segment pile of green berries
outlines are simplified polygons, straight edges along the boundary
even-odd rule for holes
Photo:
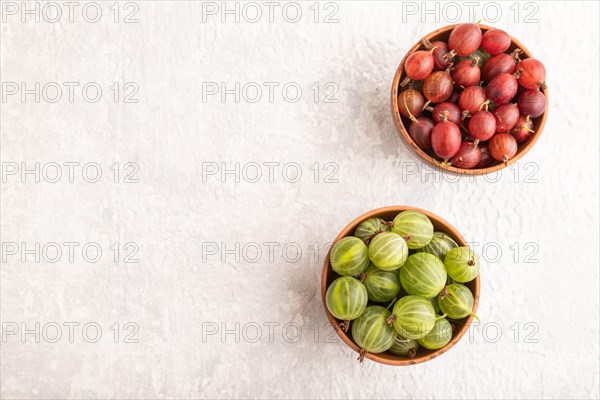
[[[351,333],[354,341],[362,349],[359,361],[363,359],[366,352],[373,353],[389,352],[400,356],[415,357],[421,346],[430,350],[441,349],[449,343],[453,334],[453,325],[450,320],[460,320],[472,314],[474,296],[464,284],[478,277],[480,266],[479,257],[468,247],[461,247],[447,234],[434,231],[434,226],[427,216],[420,212],[410,210],[401,212],[391,221],[375,218],[370,218],[360,223],[352,236],[345,237],[334,245],[330,255],[331,268],[340,276],[329,285],[326,295],[326,305],[331,314],[341,321],[340,325],[345,332],[352,325]]]

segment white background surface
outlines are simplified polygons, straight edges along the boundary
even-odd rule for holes
[[[85,22],[78,7],[71,24],[65,15],[58,24],[6,15],[1,27],[1,81],[21,84],[79,82],[72,104],[66,91],[57,103],[11,95],[1,103],[1,153],[4,170],[14,164],[96,162],[104,172],[99,183],[86,183],[78,166],[71,184],[65,167],[60,182],[9,174],[1,184],[1,232],[3,244],[79,242],[72,263],[65,251],[57,263],[9,254],[4,247],[1,274],[1,393],[3,398],[208,398],[239,397],[306,398],[599,398],[598,160],[598,2],[537,2],[536,23],[522,21],[533,9],[512,2],[498,3],[502,19],[490,24],[509,31],[546,64],[550,97],[549,119],[541,139],[523,160],[499,177],[455,178],[427,168],[404,146],[394,128],[389,108],[390,84],[398,64],[409,47],[425,34],[451,22],[432,15],[406,15],[400,2],[338,2],[337,23],[321,22],[332,9],[321,4],[318,24],[307,2],[298,23],[285,22],[278,7],[270,24],[265,3],[259,3],[265,15],[255,23],[208,15],[204,24],[201,1],[138,1],[137,24],[114,23],[111,2],[102,3],[104,17],[96,24]],[[388,367],[367,360],[359,366],[355,354],[331,333],[320,299],[320,277],[326,246],[349,221],[372,208],[396,204],[420,206],[446,218],[484,253],[479,326],[443,357],[412,367]],[[213,96],[202,102],[203,82],[280,83],[271,103],[266,89],[258,103]],[[270,183],[266,165],[258,183],[219,174],[203,177],[203,166],[279,162]],[[109,85],[138,84],[137,103],[114,103]],[[80,86],[96,81],[104,91],[97,104],[84,101]],[[92,241],[104,248],[100,262],[83,260],[80,247]],[[282,97],[281,86],[292,81],[303,87],[301,99],[293,104]],[[282,165],[297,162],[303,174],[295,184],[284,180]],[[90,322],[103,328],[97,344],[82,337],[82,326]],[[130,241],[139,246],[138,263],[125,263],[122,246]],[[123,183],[124,163],[136,163],[138,183]],[[482,2],[469,17],[467,5],[459,2],[462,22],[482,18]],[[327,82],[339,86],[335,103],[323,103]],[[127,321],[140,328],[129,344],[125,339]],[[325,183],[326,163],[338,166],[332,182]],[[109,246],[117,241],[122,250],[116,264]],[[21,337],[22,328],[34,329],[40,323],[40,341],[32,333]],[[55,323],[62,327],[62,338],[52,344]],[[79,323],[70,342],[66,321]],[[109,167],[120,162],[119,184]],[[321,90],[317,103],[310,88],[316,82]],[[119,338],[115,344],[113,324],[119,323]],[[315,183],[314,163],[319,163],[320,175]],[[121,2],[121,18],[130,11]],[[18,334],[6,334],[17,325]]]

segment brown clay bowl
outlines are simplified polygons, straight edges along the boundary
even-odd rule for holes
[[[390,221],[399,213],[406,210],[415,210],[424,214],[432,221],[435,231],[440,231],[449,235],[461,246],[467,246],[465,239],[455,228],[442,218],[426,210],[408,206],[390,206],[373,210],[356,218],[341,231],[335,239],[334,244],[343,238],[352,235],[356,227],[363,221],[372,217],[377,217]],[[474,317],[469,316],[456,322],[451,341],[444,348],[437,350],[430,350],[420,347],[416,356],[412,358],[393,355],[389,352],[374,354],[366,353],[365,357],[379,363],[397,366],[406,366],[425,362],[440,356],[454,346],[466,333]],[[360,348],[351,338],[351,328],[345,333],[339,326],[342,321],[338,320],[328,311],[325,301],[326,291],[330,283],[339,276],[331,269],[329,259],[332,246],[325,260],[321,281],[322,302],[327,316],[332,326],[343,341],[360,355]],[[466,284],[474,296],[473,314],[477,310],[480,292],[480,276]]]
[[[391,95],[391,102],[393,118],[398,131],[400,135],[412,150],[416,152],[423,160],[432,165],[457,174],[482,175],[497,171],[507,167],[516,162],[526,154],[531,149],[542,133],[547,118],[548,108],[548,92],[546,88],[542,90],[546,100],[546,111],[540,117],[533,119],[533,129],[535,132],[528,141],[520,144],[516,155],[506,163],[499,162],[485,168],[475,169],[463,169],[448,165],[443,164],[423,150],[414,142],[408,133],[408,129],[410,120],[401,116],[399,112],[398,101],[398,95],[401,91],[400,84],[405,78],[404,68],[404,64],[409,55],[418,50],[425,49],[419,40],[406,54],[399,65],[393,80]],[[450,25],[427,34],[424,38],[431,42],[440,40],[447,41],[451,31],[456,25]],[[520,57],[522,59],[534,57],[530,51],[520,42],[511,36],[512,40],[512,44],[508,51],[511,52],[516,48],[520,48],[523,52]],[[493,28],[485,25],[480,25],[481,30],[485,32]]]

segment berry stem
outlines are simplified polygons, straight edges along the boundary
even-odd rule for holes
[[[456,52],[453,50],[451,50],[443,56],[444,61],[449,61],[453,59],[456,55]]]
[[[448,117],[449,113],[448,110],[444,110],[443,112],[438,115],[443,119],[444,122],[446,122],[448,121]]]
[[[387,309],[389,310],[392,305],[394,305],[397,299],[397,297],[395,297],[386,308]]]
[[[339,324],[339,325],[343,332],[347,332],[349,328],[350,322],[349,320],[346,320]]]
[[[432,158],[432,159],[436,166],[439,166],[443,168],[443,167],[452,166],[452,163],[447,159],[442,160],[444,161],[440,161],[434,158]]]
[[[407,78],[406,76],[402,82],[401,81],[400,87],[404,87],[411,82],[411,80],[407,75]]]
[[[411,113],[409,108],[408,108],[406,100],[406,96],[404,96],[403,99],[404,104],[405,108],[409,115],[409,119],[413,122],[417,121],[416,120],[416,119],[412,113]]]
[[[386,320],[386,322],[388,326],[392,326],[392,323],[396,320],[396,316],[393,314],[391,314]]]
[[[516,48],[510,55],[517,63],[521,61],[520,56],[520,55],[522,52],[523,51],[519,48]]]
[[[367,352],[363,349],[361,349],[359,353],[359,357],[356,359],[360,362],[358,363],[362,363],[364,360],[366,353]]]
[[[521,68],[520,68],[512,75],[517,79],[519,79],[522,73],[523,69]]]
[[[432,48],[430,47],[433,47],[432,43],[426,38],[422,38],[421,40],[421,44],[428,50]]]
[[[442,290],[441,292],[440,299],[442,300],[447,297],[450,293],[448,289],[448,288],[447,284]]]
[[[491,102],[488,98],[485,102],[480,105],[479,110],[480,112],[485,106],[485,111],[488,111],[489,109],[489,105]]]
[[[477,56],[473,58],[471,63],[471,67],[476,67],[474,66],[478,65],[479,61],[480,61],[480,57],[478,56]]]

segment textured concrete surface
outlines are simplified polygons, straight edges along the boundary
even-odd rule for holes
[[[496,177],[457,180],[421,165],[396,134],[389,110],[390,81],[403,54],[421,36],[448,23],[454,11],[434,2],[441,15],[422,15],[421,3],[341,2],[319,4],[316,24],[314,2],[301,4],[302,15],[297,23],[286,22],[278,5],[269,23],[268,6],[261,2],[262,19],[252,24],[256,10],[247,7],[238,22],[211,13],[222,4],[190,1],[118,3],[118,24],[112,2],[102,3],[102,18],[95,24],[83,19],[81,2],[69,23],[66,5],[58,23],[49,8],[37,24],[31,15],[21,23],[22,4],[2,1],[1,72],[4,98],[1,105],[1,233],[3,245],[1,273],[1,393],[3,398],[371,398],[599,398],[598,147],[598,2],[497,3],[502,17],[494,24],[520,38],[547,67],[551,110],[543,136],[521,163]],[[480,325],[447,354],[426,364],[401,369],[356,360],[357,355],[331,334],[320,301],[319,278],[327,245],[350,220],[375,207],[403,203],[431,210],[449,220],[483,255]],[[239,82],[241,99],[208,94],[223,81],[230,90]],[[81,88],[95,81],[103,91],[95,104],[82,98]],[[482,18],[483,2],[471,17],[465,4],[459,2],[462,22]],[[21,99],[21,82],[30,90],[40,81],[40,103],[30,94]],[[39,161],[40,181],[32,174],[22,176],[23,167],[33,169]],[[65,163],[79,162],[71,183]],[[65,82],[77,82],[72,103]],[[56,86],[63,86],[63,97],[53,104]],[[234,170],[237,162],[241,171],[220,176],[224,166]],[[303,90],[299,101],[292,103],[296,84]],[[294,5],[286,7],[286,19],[295,19]],[[263,88],[263,97],[254,103],[256,84]],[[76,242],[71,263],[66,242]],[[55,184],[56,164],[61,164],[62,178]],[[85,17],[93,20],[96,11],[88,6]],[[96,244],[103,249],[99,260],[94,262]],[[122,23],[133,12],[138,23]],[[264,82],[275,82],[272,98]],[[97,168],[103,172],[98,183],[93,181]],[[82,177],[82,164],[90,163]]]

